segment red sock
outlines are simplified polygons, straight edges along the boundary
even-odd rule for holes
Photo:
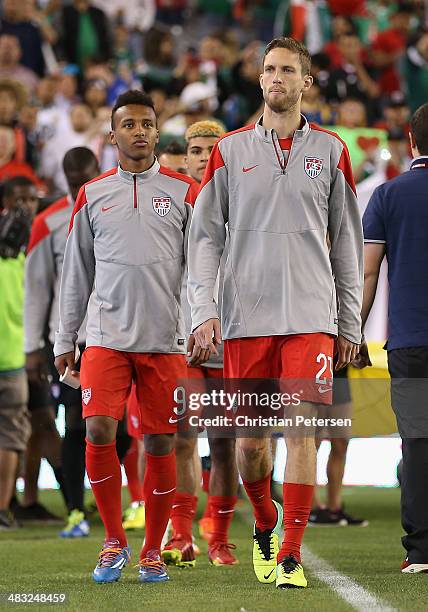
[[[198,498],[197,496],[193,496],[192,504],[192,508],[193,516],[193,518],[196,514],[198,503]]]
[[[122,524],[122,513],[121,498],[122,478],[120,464],[117,454],[116,447],[116,441],[109,444],[94,444],[86,439],[86,468],[100,515],[104,525],[106,534],[106,540],[117,539],[122,547],[126,546],[127,540]]]
[[[185,540],[190,541],[192,540],[192,524],[197,502],[197,497],[187,493],[182,493],[176,492],[173,503],[171,513],[171,518],[174,535],[181,535]]]
[[[141,559],[145,558],[150,550],[160,550],[161,543],[171,512],[171,508],[175,496],[176,482],[176,466],[175,449],[167,455],[161,456],[156,456],[145,452],[146,461],[144,485],[144,496],[146,512],[146,523],[145,542],[140,554]]]
[[[131,445],[124,457],[123,462],[128,483],[128,488],[132,502],[141,502],[143,499],[143,488],[138,476],[138,443],[136,438],[132,438]]]
[[[291,554],[300,562],[300,550],[305,528],[307,524],[312,505],[314,490],[314,485],[290,483],[283,483],[284,513],[284,528],[285,530],[283,543],[277,557],[278,563],[285,557]]]
[[[202,490],[206,493],[208,494],[209,492],[209,486],[210,474],[210,470],[202,470]]]
[[[264,478],[255,482],[242,481],[253,507],[257,528],[262,531],[267,529],[271,529],[275,526],[277,519],[277,512],[271,497],[271,474],[270,473]]]
[[[237,496],[209,496],[209,502],[211,510],[211,516],[213,520],[213,529],[210,535],[209,545],[215,542],[227,543],[229,528],[234,514],[234,510],[237,500]]]
[[[201,518],[211,518],[211,516],[210,499],[209,495],[207,495],[205,507],[203,514]]]

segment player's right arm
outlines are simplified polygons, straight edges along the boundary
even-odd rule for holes
[[[221,141],[214,146],[207,166],[195,206],[189,236],[188,269],[188,297],[191,308],[192,320],[192,328],[195,340],[195,350],[202,349],[207,352],[217,353],[215,346],[221,342],[219,316],[214,298],[214,294],[220,259],[224,249],[226,237],[226,231],[225,226],[228,220],[229,206],[228,179],[226,166],[220,150]]]
[[[54,349],[56,367],[61,375],[67,366],[70,370],[74,370],[74,349],[78,335],[78,331],[85,317],[88,301],[92,291],[95,274],[94,238],[89,216],[85,187],[82,187],[77,198],[73,212],[64,257],[60,287],[59,310],[59,329],[56,333]]]

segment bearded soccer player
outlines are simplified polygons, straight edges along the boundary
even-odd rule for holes
[[[310,56],[303,44],[289,38],[278,38],[270,42],[265,51],[260,83],[265,103],[263,115],[256,123],[226,135],[214,146],[197,200],[190,233],[188,290],[195,341],[192,358],[202,359],[216,350],[221,341],[220,323],[213,296],[215,280],[227,237],[229,243],[224,275],[221,317],[224,342],[224,374],[227,379],[278,379],[281,387],[297,383],[302,391],[297,414],[314,420],[318,403],[331,403],[332,363],[335,336],[338,355],[337,369],[341,369],[356,356],[361,338],[361,308],[363,279],[363,238],[347,146],[335,134],[308,123],[300,111],[302,94],[311,87]],[[269,436],[258,431],[258,437],[237,437],[238,468],[255,513],[253,561],[256,577],[263,583],[275,582],[278,588],[307,587],[301,560],[301,543],[310,512],[314,489],[316,465],[315,428],[309,428],[292,436],[284,432],[287,448],[287,461],[283,490],[284,508],[272,501],[270,491],[271,454]],[[286,530],[281,544],[280,538],[282,520]],[[330,252],[327,243],[327,232],[331,243]]]
[[[139,575],[141,582],[162,582],[169,578],[160,556],[161,541],[169,518],[176,487],[176,469],[174,445],[173,393],[178,381],[186,376],[184,327],[180,304],[180,290],[185,263],[186,241],[191,213],[189,190],[191,179],[161,167],[153,154],[159,135],[153,101],[140,91],[129,91],[119,96],[112,110],[111,142],[118,148],[119,165],[83,186],[79,193],[73,213],[65,253],[60,292],[60,321],[54,349],[56,366],[61,375],[67,369],[74,375],[74,347],[78,329],[87,310],[87,347],[83,354],[80,375],[84,417],[86,421],[86,469],[106,532],[105,541],[93,574],[95,582],[113,582],[119,580],[123,567],[129,562],[130,552],[121,519],[121,472],[115,445],[116,432],[133,380],[140,409],[141,431],[144,435],[145,455],[144,495],[146,511],[145,541],[140,554]]]
[[[210,527],[202,533],[208,541],[208,557],[213,566],[234,565],[239,562],[231,551],[236,547],[228,541],[229,528],[232,520],[237,499],[238,477],[236,465],[234,440],[213,437],[209,440],[211,456],[211,469],[208,490],[207,508],[201,523]],[[197,438],[178,434],[176,441],[177,467],[177,491],[172,508],[171,518],[173,530],[172,538],[168,541],[162,552],[162,556],[167,563],[185,567],[195,567],[195,546],[192,539],[192,524],[197,504],[197,482],[200,471],[200,461],[197,446]],[[190,176],[195,180],[194,188],[197,193],[212,150],[219,137],[224,134],[224,128],[217,122],[209,120],[193,123],[188,129],[185,136],[187,143],[186,161]],[[187,375],[189,379],[207,380],[223,378],[222,355],[214,356],[199,367],[189,367]],[[184,313],[189,315],[186,324],[188,332],[191,326],[190,313],[183,303]]]

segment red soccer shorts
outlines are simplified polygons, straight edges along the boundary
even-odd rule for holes
[[[173,410],[175,405],[174,392],[180,380],[187,376],[187,368],[184,354],[140,353],[124,352],[102,347],[89,347],[83,352],[80,377],[82,390],[83,418],[91,416],[109,416],[117,420],[122,420],[127,400],[131,390],[131,385],[134,380],[136,401],[139,412],[139,434],[158,434],[175,433],[177,428]]]
[[[143,435],[141,431],[140,416],[140,409],[138,403],[135,384],[132,384],[130,395],[129,395],[126,407],[127,427],[128,435],[139,440],[143,440]]]
[[[243,338],[224,340],[224,379],[280,379],[287,382],[283,385],[290,393],[297,392],[301,401],[331,404],[332,400],[333,365],[334,337],[325,333],[311,333],[305,334]]]

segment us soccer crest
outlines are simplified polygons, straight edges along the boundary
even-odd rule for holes
[[[159,216],[164,217],[170,212],[171,208],[171,197],[152,197],[152,205],[154,210]]]
[[[310,157],[304,156],[304,169],[306,174],[312,179],[318,177],[321,172],[323,168],[323,160],[319,158],[315,157]]]
[[[89,405],[88,404],[91,398],[91,388],[85,388],[87,389],[82,389],[82,400],[85,405]]]

